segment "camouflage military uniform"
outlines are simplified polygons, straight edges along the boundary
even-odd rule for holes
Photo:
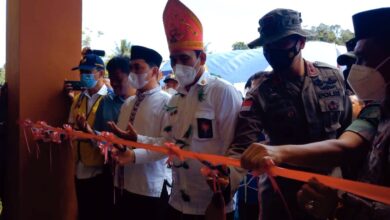
[[[343,80],[339,71],[326,64],[318,62],[312,63],[305,61],[306,73],[304,77],[293,80],[282,77],[273,72],[264,74],[258,87],[251,91],[244,100],[237,124],[235,137],[231,149],[240,152],[252,143],[256,142],[260,133],[265,132],[269,137],[270,145],[293,144],[301,144],[335,138],[351,123],[351,104],[349,99],[345,94],[345,88]],[[262,195],[262,219],[289,219],[278,195],[275,194],[269,182],[266,180],[259,188]],[[281,178],[276,179],[285,197],[295,219],[311,219],[307,214],[299,210],[296,200],[296,193],[303,183]]]
[[[357,95],[362,94],[360,98],[364,98],[368,100],[377,100],[382,102],[379,110],[370,106],[362,110],[359,116],[360,123],[357,124],[353,123],[347,130],[358,133],[363,138],[371,143],[366,151],[368,152],[361,157],[362,167],[357,173],[357,180],[364,182],[387,187],[390,187],[390,85],[387,77],[390,73],[388,69],[383,64],[381,68],[376,68],[384,78],[383,86],[378,83],[371,83],[370,78],[365,79],[367,88],[360,87],[352,82],[351,86],[355,91]],[[352,20],[354,25],[355,37],[358,42],[355,51],[361,66],[375,68],[368,64],[378,59],[377,54],[383,53],[389,55],[389,50],[382,41],[378,40],[380,38],[386,39],[387,43],[390,36],[390,8],[386,7],[360,12],[352,16]],[[390,206],[388,205],[349,194],[345,194],[340,202],[344,205],[336,211],[336,218],[342,220],[346,219],[367,220],[386,220],[390,219]],[[380,91],[385,85],[385,90],[382,97],[376,97],[369,95],[365,97],[362,92],[373,91]],[[351,77],[355,74],[363,75],[365,73],[351,71]],[[364,40],[371,40],[371,44],[364,45]],[[365,56],[358,52],[364,52]]]
[[[358,117],[346,130],[357,133],[365,140],[372,144],[369,149],[365,149],[365,153],[359,152],[360,158],[356,157],[356,156],[345,161],[347,164],[343,166],[349,168],[348,170],[353,172],[346,172],[351,174],[359,181],[390,187],[390,119],[389,115],[384,108],[380,109],[380,104],[374,104],[369,105],[362,110]],[[367,220],[390,219],[390,206],[380,203],[361,198],[351,194],[345,193],[342,197],[343,206],[336,211],[335,217],[341,220],[346,219]],[[346,173],[343,168],[343,174]]]
[[[358,116],[346,130],[357,134],[365,140],[368,144],[364,146],[370,146],[373,141],[379,125],[380,117],[381,107],[380,103],[376,102],[371,102],[364,107],[359,113]],[[362,168],[369,150],[368,147],[360,147],[352,151],[348,152],[348,156],[343,160],[341,165],[343,178],[354,180],[357,180]]]

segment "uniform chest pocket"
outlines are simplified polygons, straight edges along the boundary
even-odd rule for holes
[[[216,129],[216,125],[215,116],[214,112],[205,112],[201,111],[203,112],[198,112],[195,114],[194,129],[194,138],[200,140],[208,140],[216,138],[218,135]]]
[[[335,97],[331,98],[324,98],[319,100],[320,108],[323,118],[325,131],[328,132],[334,132],[341,127],[340,120],[341,115],[344,111],[344,103],[341,97]]]
[[[269,118],[271,122],[279,121],[277,122],[279,123],[283,123],[287,124],[289,123],[296,122],[298,115],[298,113],[296,107],[288,101],[281,101],[276,103],[272,103],[268,105],[266,110],[267,118]]]

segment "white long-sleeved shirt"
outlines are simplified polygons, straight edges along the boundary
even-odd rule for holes
[[[176,143],[184,149],[189,151],[220,155],[224,155],[233,138],[236,120],[242,101],[242,96],[232,85],[225,81],[209,74],[205,71],[195,86],[192,86],[188,92],[183,88],[178,88],[178,94],[172,97],[166,109],[168,116],[162,136],[162,138],[156,138],[138,135],[138,142],[161,145],[169,141]],[[175,161],[172,171],[173,175],[173,186],[169,202],[172,207],[185,214],[200,215],[204,215],[207,207],[211,200],[213,193],[206,182],[206,178],[200,174],[200,170],[204,165],[196,160],[190,159],[186,159],[184,168],[180,161]],[[234,203],[227,204],[226,212],[230,212],[234,210]]]
[[[153,197],[160,197],[164,181],[165,180],[171,183],[172,176],[171,169],[167,168],[166,159],[167,161],[167,155],[162,154],[143,149],[134,149],[135,155],[135,164],[127,165],[125,167],[124,184],[124,189],[133,193]],[[133,126],[138,133],[147,136],[160,136],[163,125],[166,115],[163,107],[168,103],[170,96],[167,92],[162,91],[160,87],[144,92],[146,97],[142,100],[136,113]],[[121,109],[118,120],[118,127],[124,130],[127,128],[132,110],[137,99],[136,95],[128,98],[122,106]]]

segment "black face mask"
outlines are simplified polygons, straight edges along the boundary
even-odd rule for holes
[[[264,48],[263,53],[266,59],[273,69],[277,71],[284,70],[288,69],[291,65],[295,57],[301,51],[297,48],[298,42],[299,41],[297,41],[294,46],[288,49],[265,49]]]

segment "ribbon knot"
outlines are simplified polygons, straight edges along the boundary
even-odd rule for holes
[[[175,157],[179,158],[180,161],[184,161],[184,158],[182,154],[181,155],[181,150],[179,146],[178,146],[173,143],[168,143],[168,142],[163,145],[167,148],[168,152],[167,151],[168,157],[167,164],[171,166],[173,166],[173,162],[174,158]]]

